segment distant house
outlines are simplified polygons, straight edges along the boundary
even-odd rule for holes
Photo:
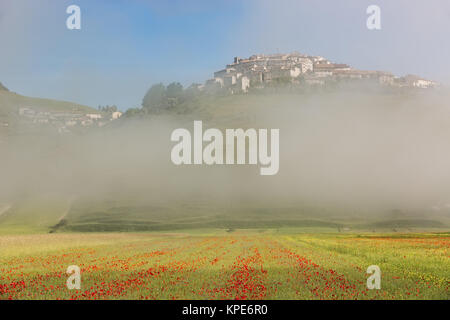
[[[90,119],[91,120],[98,120],[102,119],[102,115],[100,114],[86,114],[86,117]]]
[[[299,58],[298,61],[302,73],[312,72],[313,70],[313,61],[308,58]]]
[[[24,116],[33,116],[37,113],[30,107],[22,107],[20,108],[19,109],[19,115]]]
[[[122,116],[122,112],[116,111],[117,112],[113,112],[111,115],[111,119],[114,120],[118,119],[119,118]]]
[[[348,65],[344,64],[335,64],[327,62],[328,63],[320,63],[314,64],[313,71],[316,73],[320,72],[321,73],[331,73],[331,74],[336,71],[341,71],[350,70],[350,68]]]
[[[241,84],[241,89],[244,93],[248,92],[248,90],[250,86],[250,81],[248,77],[244,76],[240,78]]]
[[[433,87],[435,86],[435,82],[418,77],[420,76],[412,75],[408,75],[404,77],[403,78],[407,86],[410,86],[420,88],[428,88]]]

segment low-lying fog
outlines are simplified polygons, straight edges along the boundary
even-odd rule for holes
[[[293,206],[302,204],[336,207],[353,207],[358,210],[386,212],[393,209],[420,210],[435,206],[445,209],[450,207],[450,95],[440,92],[406,95],[395,94],[340,93],[305,96],[301,95],[236,96],[235,105],[228,110],[219,98],[218,106],[212,106],[208,113],[216,117],[205,119],[203,113],[184,116],[160,115],[148,120],[121,120],[120,125],[79,135],[66,134],[23,136],[12,137],[0,145],[0,200],[4,202],[14,201],[25,195],[55,192],[77,197],[88,196],[101,200],[107,197],[134,197],[150,203],[174,203],[180,201],[201,201],[213,205],[230,203],[260,206]],[[280,166],[278,174],[271,176],[260,176],[259,165],[174,165],[170,157],[171,149],[176,143],[169,141],[173,129],[183,127],[193,132],[193,119],[203,121],[205,127],[212,124],[227,128],[235,128],[250,118],[248,127],[280,129]]]

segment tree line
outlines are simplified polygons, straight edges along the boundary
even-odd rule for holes
[[[172,110],[181,105],[192,101],[200,94],[200,90],[198,88],[199,84],[193,84],[185,89],[179,82],[173,82],[166,86],[162,83],[152,85],[145,95],[142,101],[142,108],[131,108],[126,111],[125,116],[130,116],[146,114],[157,114],[165,111]]]

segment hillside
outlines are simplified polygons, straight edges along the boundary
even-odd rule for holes
[[[0,111],[2,114],[13,113],[18,113],[20,107],[31,107],[37,111],[48,112],[73,112],[75,113],[80,112],[84,113],[91,112],[97,112],[96,110],[90,107],[78,104],[71,102],[48,99],[29,97],[20,95],[6,90],[2,90],[0,85]]]
[[[94,200],[47,195],[27,199],[14,203],[0,203],[0,234],[72,232],[131,232],[221,229],[230,233],[240,229],[251,229],[260,230],[271,229],[282,230],[293,228],[310,232],[322,231],[331,232],[399,232],[430,231],[435,232],[448,231],[449,219],[444,213],[429,213],[424,219],[422,213],[413,213],[405,214],[402,219],[391,220],[385,214],[371,218],[367,216],[357,216],[344,212],[337,214],[321,208],[305,207],[257,207],[257,203],[250,207],[232,207],[214,206],[199,202],[144,205],[130,199],[98,199]]]
[[[0,82],[0,91],[9,91],[4,85]]]
[[[14,131],[14,129],[22,120],[19,115],[21,108],[30,108],[37,112],[53,112],[73,114],[97,113],[97,110],[90,107],[71,102],[48,99],[29,97],[18,94],[10,91],[0,83],[0,134],[2,133]]]

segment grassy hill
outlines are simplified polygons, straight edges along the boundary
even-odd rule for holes
[[[40,98],[28,97],[10,91],[0,83],[0,135],[15,132],[15,129],[21,121],[19,114],[20,108],[30,108],[38,112],[53,112],[76,113],[94,113],[98,111],[87,106],[71,102]]]
[[[10,203],[0,203],[0,234],[18,234],[41,233],[48,233],[51,227],[59,222],[69,210],[71,202],[69,198],[51,196],[47,195],[43,196],[41,195]]]
[[[71,112],[78,112],[83,113],[97,111],[90,107],[71,102],[49,99],[29,97],[25,96],[12,92],[8,90],[0,84],[0,111],[3,113],[17,112],[20,107],[30,107],[38,111],[56,112],[60,111]]]
[[[0,91],[9,91],[4,85],[0,82]]]
[[[221,230],[231,233],[244,229],[263,230],[276,230],[280,232],[290,229],[303,230],[309,232],[329,232],[333,233],[344,232],[388,232],[449,231],[450,219],[441,215],[428,215],[427,219],[413,214],[405,214],[403,219],[393,220],[386,216],[380,216],[372,218],[363,216],[356,218],[345,213],[337,215],[320,208],[306,207],[274,207],[270,208],[253,206],[241,207],[209,206],[198,202],[145,205],[131,199],[99,199],[73,198],[51,195],[23,199],[18,202],[0,204],[0,234],[14,234],[76,232],[134,232],[192,230]]]

